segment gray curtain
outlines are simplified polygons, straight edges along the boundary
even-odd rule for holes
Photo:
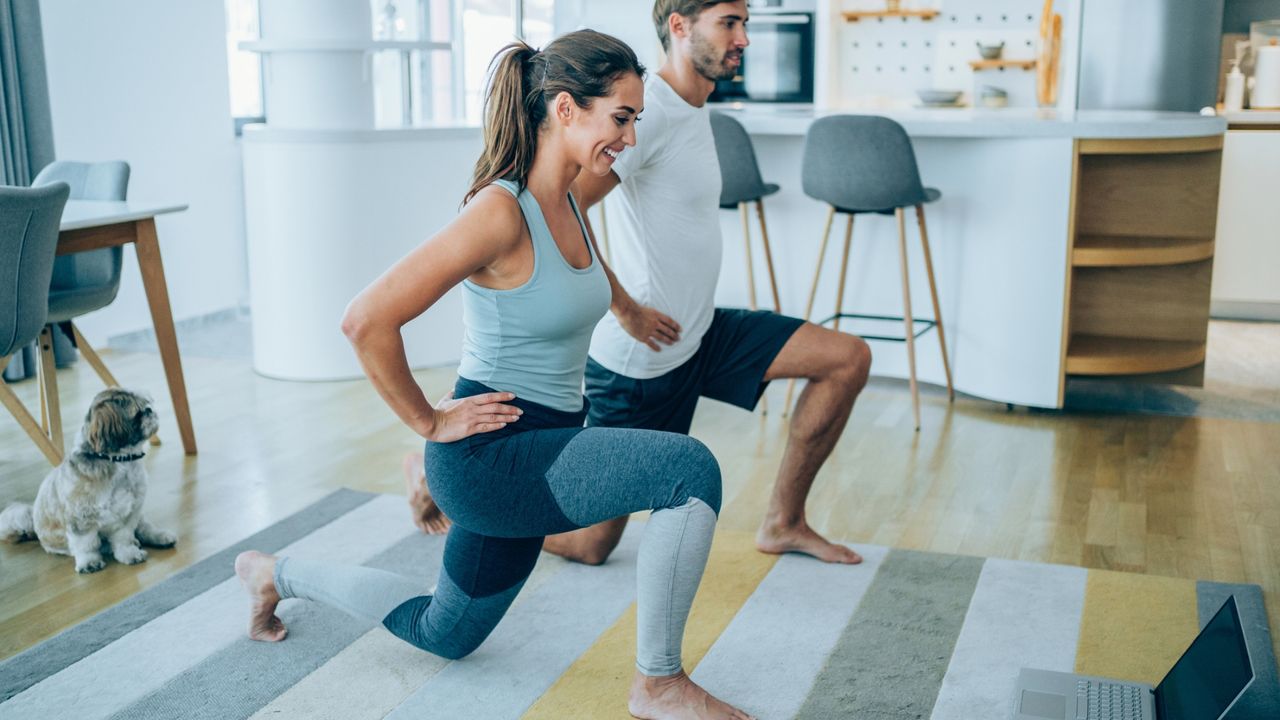
[[[54,159],[53,134],[38,0],[0,0],[0,157],[3,173],[2,182],[7,185],[28,186],[38,171]],[[33,375],[35,370],[33,348],[28,348],[15,356],[4,373],[4,380],[16,380]]]

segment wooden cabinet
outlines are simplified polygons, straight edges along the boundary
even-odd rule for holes
[[[1085,140],[1077,141],[1066,308],[1064,373],[1070,375],[1115,376],[1202,385],[1208,322],[1222,156],[1222,136],[1163,140]]]

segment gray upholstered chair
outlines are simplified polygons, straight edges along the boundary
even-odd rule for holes
[[[879,320],[901,320],[904,324],[904,337],[864,336],[869,339],[906,341],[911,392],[916,430],[921,426],[915,366],[915,339],[930,329],[937,329],[949,398],[953,401],[954,395],[942,319],[932,265],[923,205],[941,198],[940,191],[922,185],[911,141],[904,128],[893,120],[879,116],[836,115],[817,119],[807,131],[802,160],[802,188],[806,195],[829,204],[829,208],[805,319],[811,315],[828,239],[835,213],[848,215],[835,313],[822,323],[832,322],[837,330],[841,318],[869,318]],[[903,297],[903,317],[865,315],[843,312],[843,297],[854,219],[860,212],[893,215],[897,218]],[[915,207],[934,314],[934,319],[913,318],[911,310],[905,227],[905,208]]]
[[[8,270],[0,274],[0,370],[7,366],[9,359],[14,353],[38,338],[42,346],[52,343],[46,320],[49,292],[62,212],[69,195],[69,186],[63,182],[36,188],[0,187],[0,266]],[[0,400],[54,466],[62,460],[61,423],[56,410],[49,414],[42,401],[42,424],[38,424],[9,387],[0,380]],[[40,363],[41,398],[56,397],[56,376],[51,363]]]
[[[120,288],[123,248],[116,246],[58,257],[55,263],[49,298],[48,324],[61,330],[108,387],[119,386],[118,382],[92,347],[74,324],[74,319],[107,306],[114,301]],[[92,163],[57,161],[45,167],[33,181],[33,187],[55,182],[69,184],[72,200],[107,201],[126,201],[130,167],[125,161],[112,161]]]
[[[720,208],[730,210],[737,209],[741,214],[744,236],[744,243],[750,306],[753,310],[757,308],[755,279],[750,238],[748,204],[754,202],[759,220],[764,253],[775,311],[781,312],[780,300],[772,260],[762,198],[779,191],[779,185],[763,182],[750,136],[737,120],[721,112],[711,112],[711,123],[722,179]]]

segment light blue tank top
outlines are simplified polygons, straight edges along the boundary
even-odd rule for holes
[[[611,289],[593,249],[588,242],[582,216],[571,195],[569,199],[591,256],[591,264],[582,270],[572,267],[557,246],[535,197],[526,189],[522,191],[512,181],[498,180],[494,182],[513,194],[518,200],[532,239],[534,261],[532,274],[524,284],[509,290],[488,289],[467,280],[463,282],[464,338],[459,375],[527,400],[566,412],[577,412],[583,408],[582,383],[592,331],[611,305]]]

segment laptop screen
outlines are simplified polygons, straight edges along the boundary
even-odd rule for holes
[[[1155,702],[1160,720],[1217,720],[1252,680],[1253,673],[1234,597],[1231,596],[1204,628],[1155,690]]]

